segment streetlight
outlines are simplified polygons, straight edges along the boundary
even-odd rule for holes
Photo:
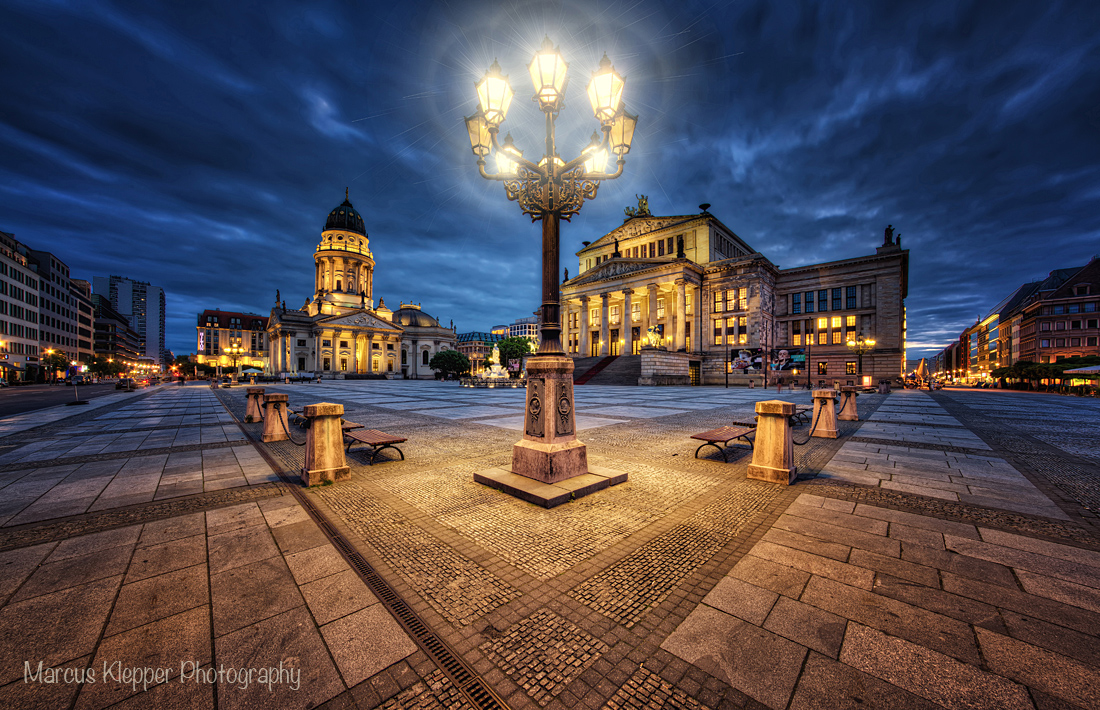
[[[238,375],[237,367],[237,363],[240,356],[245,351],[242,347],[234,345],[226,348],[225,352],[232,358],[234,368],[233,381],[236,384]]]
[[[564,103],[568,66],[547,36],[528,67],[535,90],[534,99],[545,116],[545,151],[538,163],[526,158],[507,135],[502,145],[497,138],[514,94],[497,61],[475,85],[479,103],[477,111],[465,121],[481,177],[503,182],[507,199],[518,202],[524,213],[542,222],[542,302],[540,322],[540,344],[536,355],[529,360],[524,437],[513,449],[512,472],[548,482],[561,480],[588,472],[585,448],[576,438],[572,376],[573,360],[565,354],[561,344],[559,244],[560,220],[577,214],[586,200],[595,199],[600,182],[621,176],[638,118],[622,108],[623,78],[616,72],[605,53],[587,88],[588,98],[603,135],[594,132],[592,142],[575,158],[567,162],[558,157],[555,135],[555,119]],[[608,152],[618,155],[615,173],[606,173]],[[486,158],[496,151],[496,172],[488,173]]]
[[[873,350],[876,343],[875,339],[864,338],[862,331],[853,339],[849,339],[846,344],[848,348],[858,355],[858,374],[860,377],[862,386],[862,365],[863,355]]]

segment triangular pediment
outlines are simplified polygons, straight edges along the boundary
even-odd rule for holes
[[[617,258],[602,263],[566,283],[570,287],[574,287],[605,280],[618,279],[631,274],[654,270],[672,265],[677,262],[664,259],[637,259]]]
[[[689,215],[691,216],[647,217],[637,217],[629,219],[620,226],[596,240],[586,250],[594,247],[613,244],[616,239],[622,240],[655,232],[670,227],[682,224],[705,216],[701,215]]]
[[[372,314],[365,310],[361,311],[325,317],[317,320],[317,325],[337,327],[350,327],[371,328],[381,330],[386,330],[398,333],[403,332],[403,329]]]

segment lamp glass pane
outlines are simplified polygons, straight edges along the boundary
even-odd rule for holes
[[[476,114],[473,116],[465,119],[472,148],[475,155],[482,157],[489,154],[491,147],[491,141],[487,123],[481,114]]]
[[[588,95],[596,118],[602,121],[607,121],[613,119],[620,105],[625,81],[610,67],[594,74],[588,88]]]
[[[589,159],[585,161],[585,171],[590,174],[597,173],[605,173],[608,159],[608,155],[607,151],[603,149],[591,151]]]
[[[479,107],[488,122],[493,125],[498,125],[504,120],[512,99],[513,92],[504,76],[488,74],[476,85],[479,101]]]
[[[536,53],[532,61],[528,66],[540,106],[556,106],[561,100],[567,73],[567,64],[556,51]]]
[[[611,126],[610,137],[610,141],[613,152],[619,155],[624,155],[629,152],[638,117],[629,114],[624,110],[615,118]]]

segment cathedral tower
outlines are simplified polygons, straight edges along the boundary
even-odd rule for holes
[[[361,309],[373,309],[373,256],[368,247],[369,242],[362,218],[350,202],[346,190],[345,201],[330,212],[321,235],[321,241],[315,251],[315,295],[309,309],[311,315],[323,314],[327,315],[343,313]]]

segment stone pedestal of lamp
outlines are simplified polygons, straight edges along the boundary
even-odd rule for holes
[[[264,401],[265,408],[264,417],[264,427],[262,437],[263,442],[283,441],[289,439],[287,414],[288,394],[265,394]]]
[[[838,419],[844,421],[859,421],[856,398],[857,387],[845,385],[840,388],[842,396],[840,413],[838,415]]]
[[[756,404],[757,420],[756,433],[753,444],[753,459],[748,467],[747,478],[788,485],[794,482],[798,470],[793,463],[793,444],[790,423],[790,417],[796,412],[796,404],[778,400],[760,401]]]
[[[836,413],[835,406],[836,392],[830,389],[813,390],[814,407],[813,418],[814,425],[812,436],[818,438],[829,438],[834,439],[838,437]]]
[[[265,389],[261,387],[251,387],[246,389],[247,399],[247,406],[245,420],[249,422],[258,422],[263,420],[263,416],[261,403],[263,400]]]
[[[342,426],[343,405],[330,403],[319,403],[304,406],[303,415],[310,420],[305,448],[305,460],[301,475],[302,483],[308,487],[326,482],[334,483],[350,479],[350,468],[346,463]]]
[[[627,480],[627,473],[588,464],[585,445],[576,438],[572,376],[574,367],[571,357],[563,355],[540,355],[527,360],[527,394],[523,439],[514,445],[511,469],[495,468],[475,473],[473,480],[543,507],[550,508]]]

